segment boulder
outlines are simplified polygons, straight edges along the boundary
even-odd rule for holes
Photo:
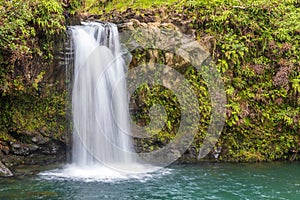
[[[13,176],[13,174],[0,160],[0,176],[5,176],[5,177],[9,176]]]

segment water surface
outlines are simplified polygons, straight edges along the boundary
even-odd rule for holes
[[[248,164],[208,163],[201,163],[203,164],[173,165],[166,169],[138,177],[138,176],[126,179],[115,179],[103,181],[97,180],[73,180],[69,178],[59,178],[55,176],[52,177],[43,175],[23,176],[12,178],[4,178],[0,179],[0,199],[110,199],[148,199],[232,199],[300,199],[300,163],[270,163]]]

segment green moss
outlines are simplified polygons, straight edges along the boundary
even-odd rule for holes
[[[181,20],[189,19],[190,27],[196,30],[196,35],[200,40],[204,35],[212,38],[212,55],[218,69],[222,74],[228,99],[226,124],[217,145],[223,147],[220,159],[234,161],[264,161],[294,159],[294,155],[300,150],[300,131],[300,92],[299,88],[300,66],[300,10],[299,1],[295,0],[275,1],[256,1],[250,0],[241,2],[236,0],[223,1],[217,0],[210,1],[202,0],[184,0],[170,6],[165,6],[165,15],[169,15],[170,20],[174,19],[178,20],[178,12]],[[197,135],[192,145],[200,147],[205,128],[209,122],[209,117],[201,121],[199,135]],[[135,12],[143,12],[143,6],[128,5],[114,8],[121,11],[129,7],[135,8]],[[100,4],[100,9],[110,10],[110,5],[118,5],[117,1],[111,1],[106,7]],[[197,86],[199,79],[191,79],[196,89],[201,94],[202,85]],[[186,73],[188,77],[192,77],[191,71],[180,70],[181,73]],[[209,104],[203,104],[200,109],[209,110]],[[164,7],[162,1],[158,7]],[[163,135],[169,131],[162,131]],[[139,58],[140,54],[135,56]]]
[[[2,133],[2,139],[7,140],[9,132],[14,135],[18,135],[18,138],[28,138],[28,135],[32,137],[36,135],[42,134],[43,136],[61,140],[64,137],[66,124],[65,101],[65,95],[57,93],[52,93],[45,97],[41,98],[37,96],[33,96],[24,94],[20,96],[9,96],[1,97],[0,100],[1,107],[3,108],[1,118],[0,125],[0,129]],[[24,142],[30,142],[29,140]]]
[[[228,100],[226,124],[217,145],[222,147],[221,160],[228,161],[265,161],[294,159],[295,152],[299,151],[300,109],[300,8],[298,0],[271,1],[267,2],[262,0],[256,1],[251,0],[243,1],[234,0],[222,1],[218,0],[148,1],[144,0],[126,1],[119,1],[71,0],[67,11],[71,13],[80,12],[88,12],[97,14],[114,10],[123,11],[133,7],[133,12],[143,13],[147,9],[159,10],[165,9],[164,15],[171,20],[184,20],[189,19],[189,26],[195,30],[198,39],[208,35],[213,44],[211,50],[213,59],[224,80]],[[60,138],[65,130],[65,107],[64,94],[46,91],[39,94],[39,87],[43,80],[43,72],[47,73],[47,68],[53,59],[53,43],[59,33],[64,31],[63,7],[61,1],[52,0],[8,1],[0,0],[0,34],[6,36],[0,38],[0,101],[1,107],[0,138],[6,141],[10,137],[9,133],[21,134],[37,133],[56,138]],[[156,149],[172,140],[176,134],[180,116],[180,111],[176,97],[166,89],[156,86],[145,86],[136,92],[143,94],[140,110],[135,119],[139,123],[148,123],[148,109],[155,104],[165,105],[169,113],[166,125],[162,131],[148,132],[154,136],[149,140],[138,141],[143,145],[145,151]],[[200,75],[196,73],[194,69],[185,66],[177,70],[185,76],[197,94],[198,100],[203,103],[199,108],[202,114],[199,125],[199,130],[192,145],[199,149],[205,136],[205,132],[210,120],[210,104],[207,98],[208,94],[207,88]],[[147,52],[133,52],[135,64],[147,62]],[[165,61],[162,56],[157,62],[163,64]],[[156,17],[160,17],[159,11]],[[158,54],[163,55],[164,51]]]
[[[124,11],[129,8],[137,9],[143,9],[158,8],[162,6],[166,6],[171,5],[179,1],[177,0],[154,0],[150,1],[146,0],[118,0],[120,1],[108,0],[101,1],[95,0],[87,0],[85,4],[84,8],[81,8],[82,10],[83,11],[95,14],[99,14],[100,13],[105,9],[105,11],[111,11],[113,10]]]
[[[26,143],[30,143],[33,136],[40,135],[55,139],[62,140],[65,133],[66,122],[65,111],[65,96],[64,92],[57,92],[51,89],[50,83],[46,83],[45,74],[49,73],[48,70],[53,63],[54,53],[54,45],[55,41],[65,30],[65,20],[63,14],[64,10],[60,1],[54,0],[36,0],[22,1],[14,0],[8,1],[0,0],[0,36],[0,55],[0,105],[1,109],[0,118],[0,140],[9,142],[14,141],[20,141]]]
[[[61,33],[65,31],[63,11],[61,3],[55,0],[36,0],[22,1],[14,0],[10,1],[0,0],[0,33],[2,37],[0,39],[0,62],[1,66],[0,75],[0,91],[2,95],[7,95],[21,93],[31,93],[39,82],[42,81],[43,75],[39,74],[53,61],[54,47],[54,41]],[[35,68],[38,70],[33,70]]]

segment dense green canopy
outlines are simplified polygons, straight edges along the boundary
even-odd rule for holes
[[[1,108],[0,121],[0,139],[5,141],[12,140],[11,133],[22,135],[28,132],[46,132],[50,134],[56,130],[58,138],[63,134],[66,125],[60,119],[65,115],[65,94],[58,93],[45,89],[41,97],[39,89],[49,66],[53,63],[54,51],[54,44],[62,38],[66,29],[66,22],[73,15],[85,13],[99,14],[102,20],[110,20],[113,16],[108,13],[126,13],[127,8],[132,7],[134,12],[143,15],[144,9],[157,11],[157,18],[162,17],[158,10],[163,9],[165,14],[171,19],[188,21],[189,27],[196,31],[196,36],[200,40],[203,35],[210,36],[212,47],[211,51],[213,59],[224,80],[228,100],[226,124],[217,145],[222,147],[223,151],[220,158],[224,160],[235,161],[263,161],[293,159],[300,148],[300,2],[296,0],[252,1],[226,0],[228,1],[214,0],[208,1],[204,0],[160,1],[156,0],[152,5],[146,0],[125,1],[65,0],[29,0],[25,1],[15,0],[0,0],[0,104]],[[173,129],[169,127],[156,138],[161,143],[167,142],[175,134]],[[202,88],[201,78],[193,76],[194,71],[189,69],[187,76],[195,85],[195,89]],[[205,121],[192,145],[198,149],[201,145],[201,139],[205,133]],[[176,113],[169,117],[170,125],[175,124],[180,113]],[[165,99],[155,98],[147,102],[150,106],[155,102],[165,103]],[[143,56],[143,52],[134,52],[136,56]],[[161,90],[156,94],[161,96]],[[154,146],[158,143],[149,143]],[[152,92],[158,89],[152,88]],[[173,101],[174,107],[177,101]],[[44,83],[45,88],[49,87]]]

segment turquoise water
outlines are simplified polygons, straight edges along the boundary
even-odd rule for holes
[[[275,163],[241,164],[210,163],[199,164],[173,165],[165,169],[142,177],[138,177],[127,179],[100,181],[84,181],[37,175],[33,176],[22,176],[15,178],[4,178],[0,179],[0,199],[110,199],[175,199],[242,199],[300,199],[300,163]]]

